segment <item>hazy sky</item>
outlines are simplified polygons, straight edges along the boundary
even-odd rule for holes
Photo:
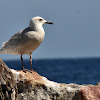
[[[44,19],[52,21],[55,25],[44,25],[44,27],[46,35],[44,40],[41,45],[33,54],[33,58],[58,58],[85,57],[100,57],[100,0],[0,0],[0,46],[1,46],[3,42],[7,41],[11,36],[20,30],[24,29],[24,28],[28,27],[29,23],[29,22],[32,17],[39,16],[43,17]],[[5,59],[17,59],[21,56],[10,55],[4,54],[0,54],[0,58]],[[29,58],[25,54],[24,58]]]

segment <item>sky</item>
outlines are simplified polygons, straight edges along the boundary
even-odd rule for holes
[[[53,25],[45,25],[43,26],[46,34],[44,40],[38,49],[37,49],[33,52],[32,57],[33,59],[56,58],[74,58],[93,57],[100,57],[100,0],[41,0],[14,0],[0,0],[0,46],[1,48],[2,43],[8,40],[12,35],[21,30],[29,26],[29,23],[32,17],[39,16],[43,17],[45,19],[54,23]],[[3,59],[19,59],[20,56],[18,55],[0,54],[0,58]],[[24,55],[24,59],[29,59],[29,55]]]

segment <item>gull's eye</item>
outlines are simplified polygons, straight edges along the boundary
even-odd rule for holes
[[[42,21],[44,19],[39,19],[39,21]]]

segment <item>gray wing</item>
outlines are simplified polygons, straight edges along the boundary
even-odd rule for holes
[[[26,35],[25,34],[29,32],[30,31],[31,31],[30,27],[29,27],[25,29],[20,31],[15,34],[6,42],[5,41],[2,45],[2,49],[3,48],[7,49],[6,48],[8,49],[12,47],[12,48],[16,48],[15,47],[20,45],[20,46],[26,43],[28,39]]]

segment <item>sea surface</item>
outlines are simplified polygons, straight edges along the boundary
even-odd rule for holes
[[[69,83],[86,84],[97,84],[95,83],[100,82],[100,58],[85,58],[87,59],[83,58],[85,59],[47,59],[33,60],[33,69],[41,75],[44,76],[50,80],[61,83]],[[20,59],[18,60],[5,61],[5,62],[10,68],[18,70],[21,70],[21,63]],[[24,67],[28,69],[30,68],[30,65],[29,60],[24,60]]]

